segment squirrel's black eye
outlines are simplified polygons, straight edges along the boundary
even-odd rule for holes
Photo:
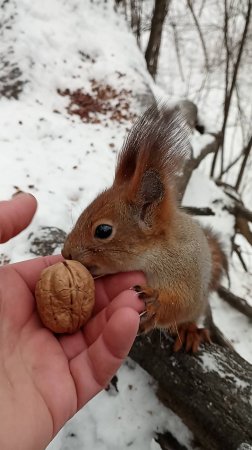
[[[100,239],[106,239],[111,236],[113,230],[111,225],[106,224],[102,224],[98,226],[97,226],[95,230],[95,237],[99,238]]]

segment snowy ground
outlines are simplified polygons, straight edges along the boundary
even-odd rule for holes
[[[132,121],[132,116],[140,111],[139,97],[146,92],[146,87],[151,81],[145,69],[144,60],[122,19],[115,14],[110,1],[106,2],[83,0],[44,0],[42,4],[25,0],[13,0],[4,4],[0,11],[6,21],[0,32],[1,42],[0,55],[7,55],[11,66],[18,68],[18,85],[21,91],[18,100],[2,97],[0,103],[1,181],[1,199],[7,199],[18,189],[33,193],[39,201],[39,208],[35,218],[27,230],[1,248],[1,258],[12,262],[34,257],[29,250],[28,236],[32,232],[37,235],[41,226],[56,226],[68,232],[82,210],[99,191],[110,184],[112,180],[116,154]],[[111,450],[123,450],[129,447],[133,450],[156,450],[160,447],[154,440],[155,431],[168,429],[190,448],[191,434],[174,414],[162,406],[155,397],[155,386],[152,379],[130,360],[118,372],[118,391],[103,392],[66,425],[47,450],[78,450],[82,449]],[[223,194],[198,171],[194,175],[186,194],[185,204],[211,206],[217,211],[212,226],[221,231],[225,230],[225,241],[227,245],[233,226],[232,221],[222,209]],[[245,318],[221,302],[216,296],[212,300],[215,319],[243,356],[252,362],[252,332]],[[58,91],[82,89],[87,94],[95,95],[95,84],[103,86],[106,94],[113,88],[120,96],[110,96],[108,114],[90,114],[88,123],[83,123],[78,115],[70,115],[67,111],[70,97],[60,95]],[[232,272],[232,288],[244,293],[248,282],[237,266]],[[111,110],[118,109],[127,102],[126,118],[109,118]],[[197,146],[202,138],[196,135]],[[9,70],[8,65],[2,68],[3,72]]]

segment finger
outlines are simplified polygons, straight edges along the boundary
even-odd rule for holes
[[[143,302],[140,300],[135,292],[131,290],[125,290],[118,295],[107,307],[102,310],[87,323],[83,330],[83,334],[87,345],[91,345],[98,337],[101,332],[104,328],[114,313],[118,310],[124,307],[130,307],[139,314],[143,311],[145,306]]]
[[[134,291],[127,290],[119,294],[112,302],[89,321],[81,331],[69,336],[65,335],[59,338],[62,347],[66,355],[69,360],[75,357],[94,342],[99,336],[114,313],[121,308],[130,307],[139,314],[144,308],[144,304],[138,297]]]
[[[30,260],[17,263],[10,265],[24,280],[31,291],[34,292],[36,284],[38,280],[43,269],[65,259],[60,255],[51,255],[53,256],[48,256],[36,258]]]
[[[95,314],[102,309],[107,306],[110,301],[114,298],[121,292],[125,290],[130,288],[136,284],[145,284],[146,280],[142,272],[126,272],[124,273],[120,273],[113,275],[111,275],[97,279],[95,282],[96,302],[95,303],[94,314]]]
[[[0,201],[0,242],[4,243],[10,239],[15,236],[27,227],[30,223],[35,213],[37,206],[37,202],[35,198],[30,194],[20,193],[8,201]]]
[[[81,353],[70,362],[70,368],[75,384],[78,401],[78,410],[101,390],[105,387],[118,369],[127,355],[134,341],[139,325],[139,318],[138,313],[130,308],[121,308],[114,313],[107,324],[103,332],[91,347]]]

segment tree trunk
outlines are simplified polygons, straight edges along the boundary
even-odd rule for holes
[[[148,70],[154,79],[157,72],[158,59],[161,42],[162,31],[165,18],[168,11],[170,0],[155,0],[155,4],[152,18],[151,25],[150,35],[145,55]]]
[[[138,336],[131,351],[130,356],[157,380],[159,384],[158,394],[160,399],[182,419],[192,432],[204,450],[234,450],[241,449],[243,443],[252,445],[252,366],[244,360],[236,353],[229,349],[212,344],[207,346],[195,356],[182,352],[174,353],[172,349],[173,341],[168,335],[155,331],[149,336]]]

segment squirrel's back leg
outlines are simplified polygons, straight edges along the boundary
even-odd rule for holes
[[[192,351],[192,353],[196,353],[199,349],[200,345],[203,343],[212,343],[210,335],[210,331],[206,328],[198,328],[196,324],[192,322],[182,324],[178,327],[177,331],[177,336],[175,340],[174,347],[174,351],[176,352],[180,350],[184,347],[186,352]]]

